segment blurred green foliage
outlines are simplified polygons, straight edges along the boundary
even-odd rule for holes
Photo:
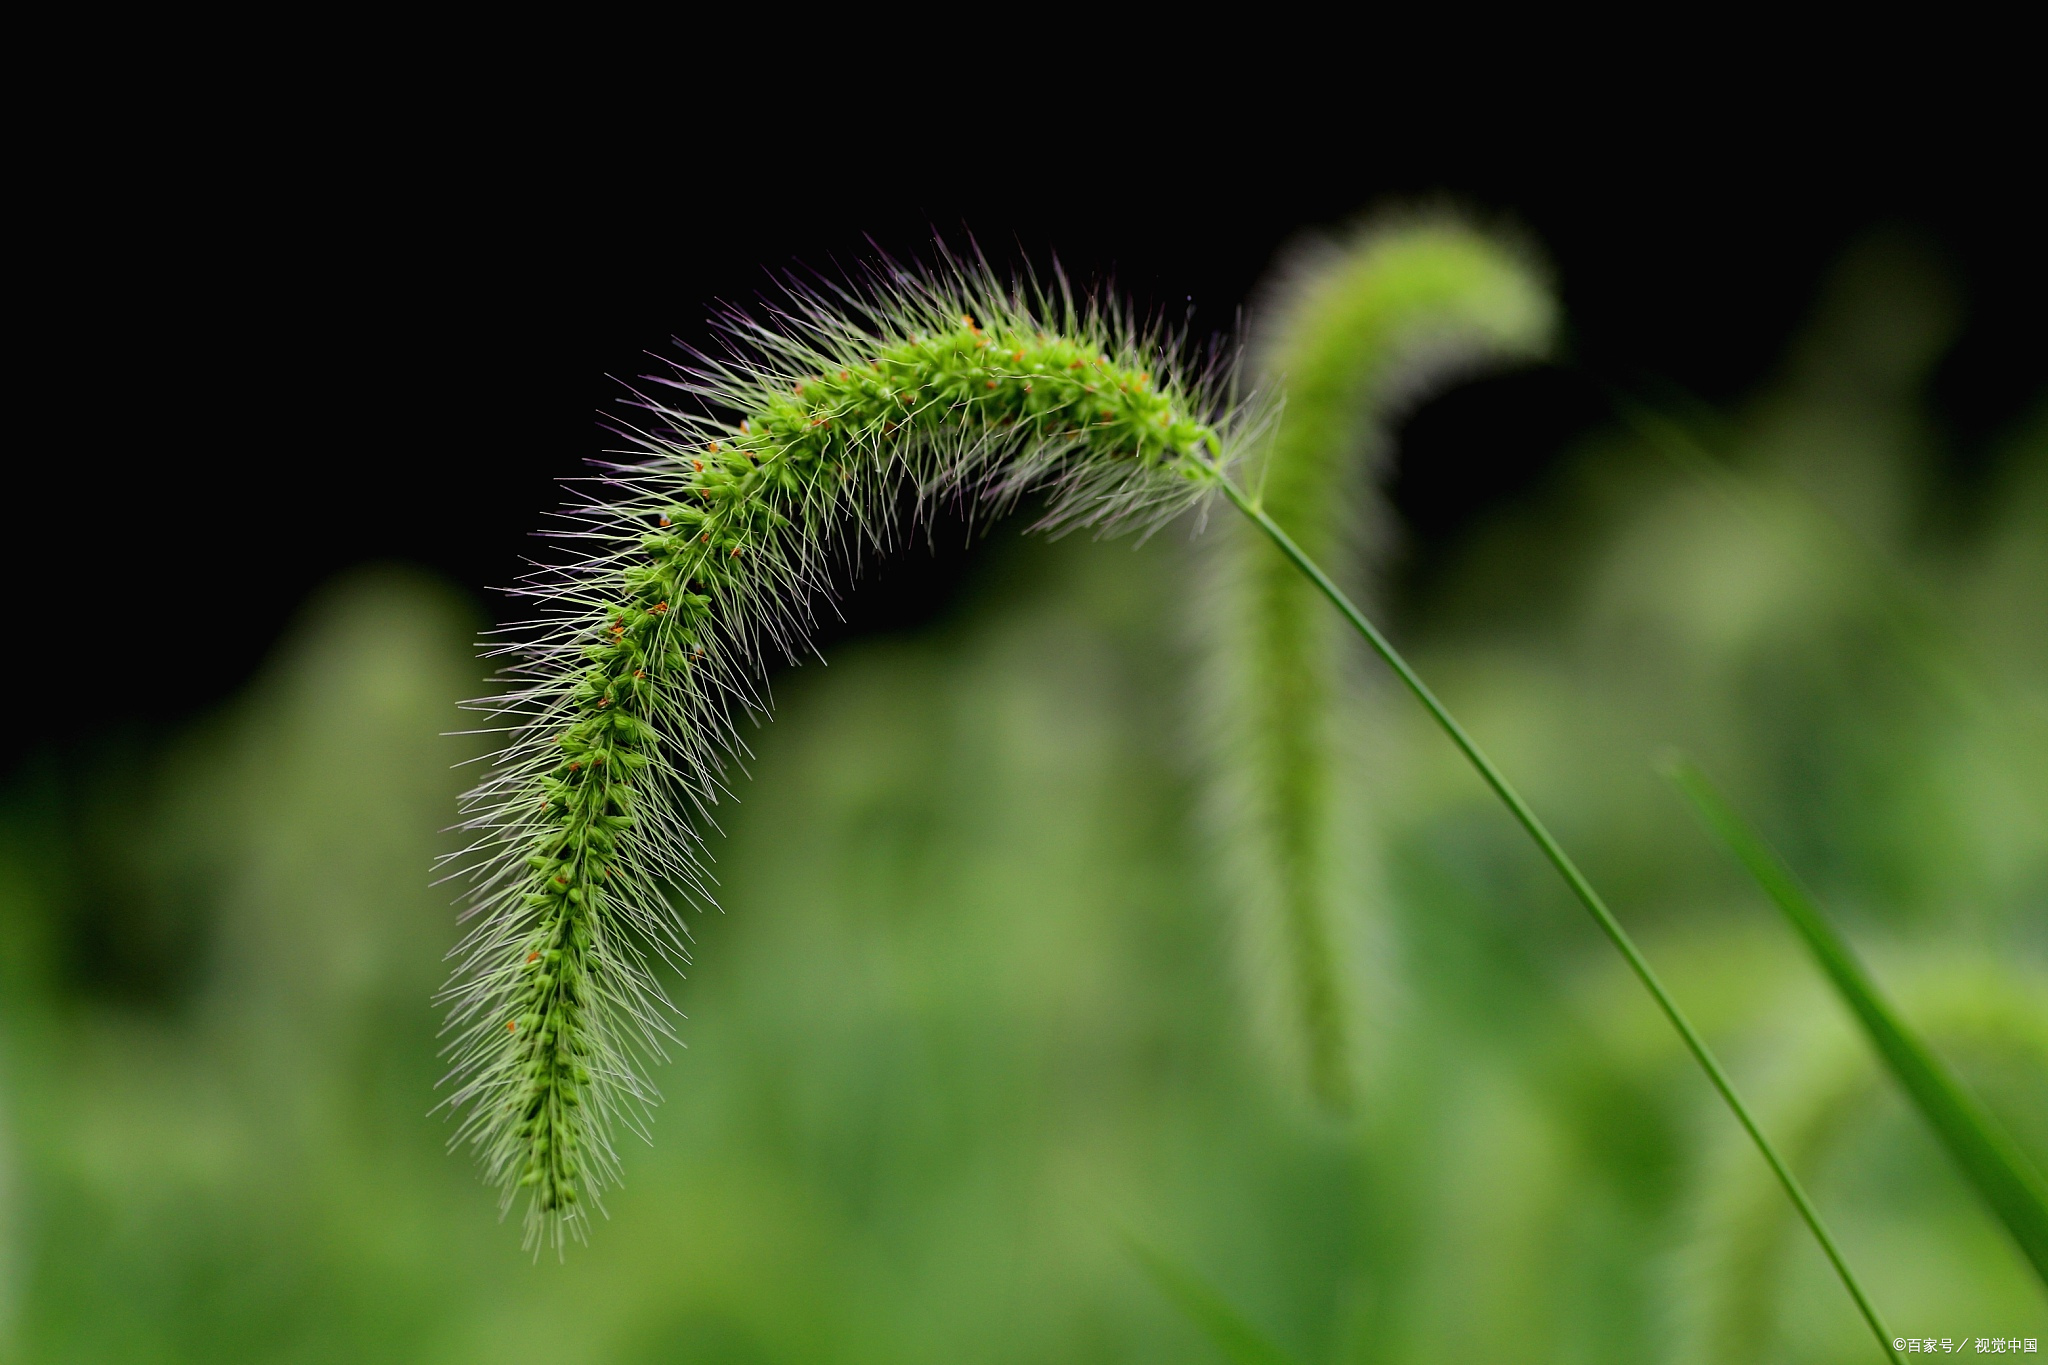
[[[431,581],[383,570],[334,585],[245,698],[165,748],[122,742],[15,776],[0,810],[0,1359],[34,1361],[1216,1361],[1224,1358],[1131,1256],[1127,1236],[1159,1249],[1298,1362],[1866,1360],[1868,1337],[1766,1173],[1639,990],[1455,753],[1400,696],[1367,697],[1374,808],[1360,831],[1390,888],[1392,1006],[1375,1014],[1376,1078],[1350,1125],[1289,1106],[1246,1025],[1213,854],[1198,831],[1182,548],[1006,541],[956,619],[791,674],[717,849],[725,912],[697,918],[700,968],[675,987],[690,1048],[656,1074],[670,1097],[591,1246],[533,1265],[434,1117],[436,989],[453,913],[427,872],[479,738],[436,739],[480,686],[471,609]],[[1956,315],[1939,273],[1898,243],[1875,242],[1845,263],[1780,380],[1744,409],[1608,434],[1482,535],[1399,626],[1420,667],[1609,893],[1799,1169],[1898,1332],[2048,1337],[2048,1298],[1891,1085],[1774,913],[1702,836],[1649,762],[1669,742],[1698,754],[1813,883],[1899,1004],[2041,1163],[2048,1138],[2048,409],[2008,439],[1982,488],[1945,483],[1923,393]]]

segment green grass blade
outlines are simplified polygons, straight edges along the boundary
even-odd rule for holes
[[[1801,1185],[1754,1120],[1720,1063],[1601,897],[1525,801],[1398,652],[1325,573],[1265,512],[1219,469],[1211,469],[1228,499],[1263,531],[1300,572],[1307,576],[1409,689],[1530,836],[1644,985],[1776,1176],[1840,1278],[1888,1359],[1902,1362],[1891,1337]]]
[[[1761,835],[1730,805],[1695,764],[1681,758],[1667,764],[1666,774],[1687,798],[1713,834],[1750,873],[1798,933],[1895,1078],[1990,1210],[2002,1221],[2044,1283],[2048,1285],[2048,1184],[2011,1137],[1892,1008],[1859,960],[1823,914],[1816,901]]]
[[[1125,1244],[1162,1294],[1235,1365],[1296,1365],[1293,1359],[1249,1321],[1225,1297],[1198,1274],[1128,1232],[1124,1233]]]

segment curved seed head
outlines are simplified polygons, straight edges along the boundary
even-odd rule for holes
[[[1001,285],[986,267],[951,260],[936,274],[881,266],[856,286],[792,289],[766,320],[735,313],[720,319],[724,348],[645,381],[624,459],[606,466],[600,494],[568,510],[570,556],[521,583],[540,615],[510,644],[495,646],[509,690],[478,705],[499,714],[512,737],[463,807],[474,840],[456,869],[466,879],[468,932],[446,991],[449,1106],[461,1116],[453,1140],[473,1146],[506,1211],[524,1189],[528,1245],[585,1236],[590,1208],[620,1175],[613,1137],[620,1123],[644,1135],[643,1112],[657,1097],[643,1070],[674,1034],[657,967],[689,961],[689,936],[677,904],[708,903],[700,831],[722,795],[738,712],[761,709],[763,661],[800,653],[837,552],[891,547],[906,484],[914,502],[964,494],[1001,506],[1034,489],[1051,490],[1050,527],[1152,528],[1200,500],[1248,427],[1227,405],[1220,366],[1193,375],[1177,362],[1177,339],[1135,327],[1115,308],[1077,304],[1065,286]]]

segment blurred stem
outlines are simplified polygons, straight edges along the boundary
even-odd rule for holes
[[[1295,1365],[1294,1360],[1268,1338],[1206,1280],[1127,1230],[1123,1235],[1127,1247],[1164,1296],[1235,1365]]]
[[[1331,602],[1418,699],[1543,852],[1655,1000],[1707,1076],[1768,1163],[1837,1272],[1889,1360],[1900,1360],[1886,1328],[1797,1180],[1755,1122],[1710,1048],[1669,993],[1636,945],[1589,882],[1529,806],[1385,637],[1281,528],[1219,469],[1213,471],[1226,495]]]
[[[1667,773],[1710,829],[1777,904],[1864,1029],[1873,1046],[1991,1211],[2003,1222],[2044,1283],[2048,1285],[2048,1187],[2015,1142],[1937,1056],[1904,1022],[1789,867],[1690,761],[1679,758],[1667,764]]]

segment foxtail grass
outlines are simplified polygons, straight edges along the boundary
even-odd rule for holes
[[[1317,1106],[1334,1115],[1352,1110],[1359,1081],[1359,927],[1369,914],[1355,857],[1359,763],[1348,761],[1345,704],[1357,688],[1345,642],[1314,587],[1250,525],[1220,527],[1214,589],[1201,604],[1213,715],[1210,774],[1241,926],[1246,981],[1264,1032]],[[1448,213],[1407,211],[1370,220],[1346,242],[1303,245],[1279,268],[1253,321],[1252,358],[1278,409],[1271,436],[1249,455],[1243,475],[1268,515],[1339,581],[1360,582],[1377,559],[1388,518],[1376,488],[1390,440],[1386,425],[1406,406],[1477,368],[1536,358],[1549,342],[1557,313],[1546,283],[1527,252]]]
[[[721,319],[722,346],[648,382],[622,458],[602,465],[554,534],[566,554],[519,585],[538,619],[495,645],[509,690],[485,702],[506,742],[464,803],[471,840],[450,871],[466,883],[468,929],[445,993],[448,1105],[507,1211],[524,1195],[529,1246],[585,1236],[590,1208],[618,1178],[617,1129],[640,1129],[656,1094],[644,1068],[675,1035],[656,966],[689,962],[683,907],[711,899],[703,840],[734,764],[746,756],[733,722],[766,709],[764,665],[801,655],[837,562],[892,545],[901,508],[951,498],[999,510],[1031,490],[1048,495],[1047,527],[1148,530],[1196,503],[1235,456],[1243,424],[1228,403],[1222,367],[1190,372],[1175,340],[1057,286],[1004,285],[982,265],[952,259],[936,274],[879,266],[858,286],[793,287],[765,317],[734,313]]]
[[[702,839],[741,747],[734,718],[764,709],[763,664],[801,651],[838,557],[891,544],[903,491],[1004,506],[1031,489],[1050,491],[1049,527],[1152,528],[1221,492],[1400,677],[1535,842],[1655,1000],[1785,1188],[1889,1356],[1890,1337],[1804,1192],[1749,1113],[1716,1058],[1583,874],[1498,769],[1327,573],[1230,474],[1257,425],[1230,404],[1219,373],[1181,366],[1175,339],[1135,327],[1116,309],[1077,303],[1067,290],[1002,285],[984,266],[951,262],[937,275],[881,267],[856,287],[794,288],[768,317],[726,316],[721,353],[697,356],[649,388],[624,461],[609,463],[558,534],[569,555],[521,585],[540,617],[501,645],[510,690],[489,702],[508,740],[465,804],[473,837],[452,872],[466,879],[470,928],[447,991],[450,1106],[507,1211],[524,1192],[529,1245],[586,1235],[589,1208],[618,1176],[615,1128],[637,1126],[655,1093],[642,1068],[674,1034],[652,959],[688,962],[688,935],[678,905],[709,900]]]

